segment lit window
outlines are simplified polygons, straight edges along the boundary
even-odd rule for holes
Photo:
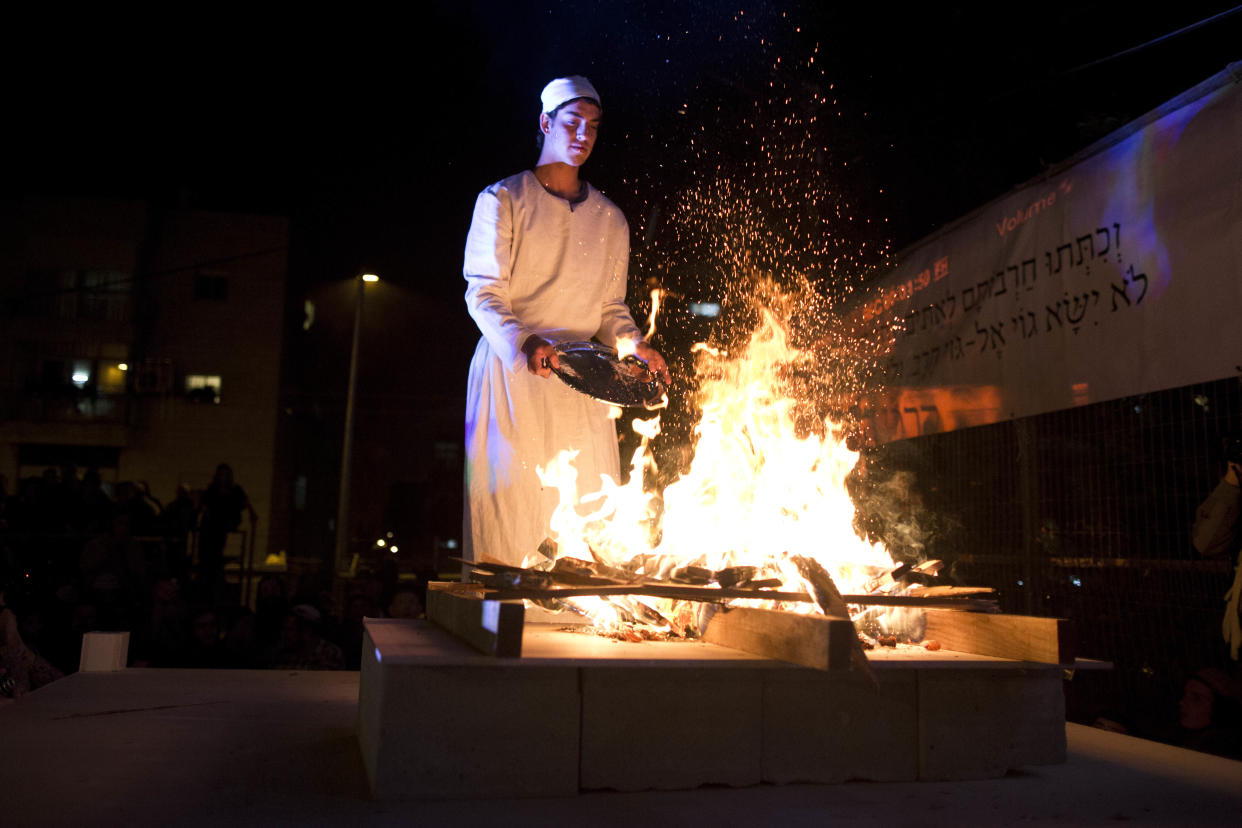
[[[118,393],[124,391],[126,383],[126,376],[128,369],[128,363],[123,363],[101,362],[98,374],[98,382],[99,390],[104,393]]]
[[[73,364],[71,376],[72,383],[80,388],[85,386],[90,382],[92,375],[92,365],[90,361],[80,360],[75,360]]]
[[[204,402],[218,404],[220,400],[222,381],[219,375],[200,375],[192,374],[185,377],[185,390],[188,399],[195,402]]]

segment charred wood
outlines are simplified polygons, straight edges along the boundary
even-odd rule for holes
[[[713,578],[722,588],[734,587],[751,581],[758,572],[758,568],[754,566],[736,566],[716,571]],[[777,581],[777,586],[781,582]]]
[[[792,560],[798,568],[800,574],[810,587],[816,602],[825,615],[838,617],[849,618],[849,613],[845,601],[829,574],[818,561],[804,556],[792,556]],[[858,638],[852,638],[851,661],[875,688],[879,687],[878,679],[869,663]]]
[[[674,582],[693,585],[705,585],[712,582],[714,573],[710,570],[699,566],[682,566],[672,572],[671,579]]]

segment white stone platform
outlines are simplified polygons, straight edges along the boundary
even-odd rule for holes
[[[16,701],[0,700],[0,739],[5,757],[0,779],[0,825],[25,828],[97,826],[300,826],[494,825],[515,828],[556,825],[609,826],[820,826],[958,828],[964,824],[1043,826],[1154,825],[1237,826],[1242,816],[1242,763],[1073,724],[1067,726],[1067,761],[981,781],[816,785],[776,785],[630,793],[596,792],[560,797],[395,802],[372,799],[355,732],[359,672],[318,672],[127,669],[115,673],[73,674]]]
[[[819,672],[696,641],[626,643],[527,623],[520,658],[485,657],[426,621],[367,620],[359,700],[359,740],[373,793],[378,799],[563,796],[591,790],[631,791],[807,782],[953,780],[998,777],[1013,769],[1065,761],[1064,703],[1061,668],[944,651],[879,649],[869,655],[880,682],[877,690],[855,672]]]

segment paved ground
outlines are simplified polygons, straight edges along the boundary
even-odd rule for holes
[[[358,672],[129,670],[117,673],[73,674],[0,710],[0,826],[87,825],[506,825],[734,826],[847,824],[852,826],[1023,825],[1242,825],[1242,764],[1075,725],[1068,727],[1068,762],[981,782],[762,787],[631,794],[594,793],[561,799],[385,803],[371,801],[354,734]]]

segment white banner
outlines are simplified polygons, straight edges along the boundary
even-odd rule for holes
[[[873,288],[865,305],[854,313],[871,327],[895,325],[898,332],[879,390],[864,405],[864,416],[878,442],[978,425],[1242,374],[1242,63],[1183,95],[1058,172],[995,201],[908,252],[897,268]]]

